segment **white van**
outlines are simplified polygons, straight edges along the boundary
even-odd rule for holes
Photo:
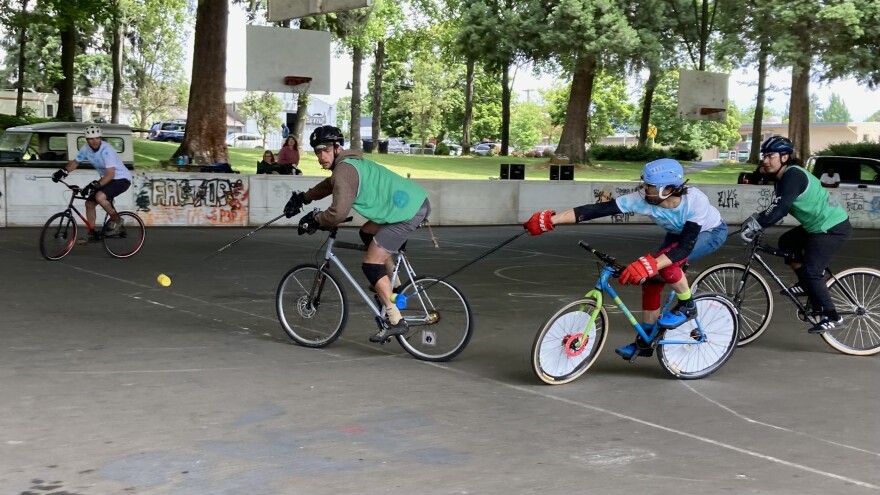
[[[128,169],[134,169],[132,131],[129,126],[117,124],[102,124],[71,122],[49,122],[8,128],[0,137],[0,167],[59,168],[75,158],[79,150],[86,142],[84,135],[86,127],[93,125],[101,127],[104,141],[108,142],[120,155],[123,162]],[[85,162],[79,168],[92,168],[91,163]]]

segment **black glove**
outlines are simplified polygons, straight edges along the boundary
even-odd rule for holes
[[[59,170],[55,172],[52,176],[52,180],[56,183],[65,178],[68,176],[68,172],[64,169],[59,169]]]
[[[320,213],[320,210],[316,209],[304,215],[299,221],[298,230],[299,235],[306,233],[310,235],[315,233],[319,229],[320,225],[314,218],[317,213]]]
[[[305,193],[298,191],[294,191],[291,196],[284,209],[284,214],[286,218],[291,218],[302,211],[302,206],[310,203],[312,201],[305,199]]]
[[[98,180],[95,180],[90,183],[84,188],[83,188],[81,192],[82,196],[87,197],[91,196],[95,192],[96,192],[101,188],[100,184]]]

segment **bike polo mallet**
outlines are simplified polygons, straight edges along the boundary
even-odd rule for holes
[[[286,216],[283,212],[282,214],[272,219],[253,230],[243,235],[208,255],[197,261],[196,264],[203,262],[219,254],[228,248],[278,220]],[[164,273],[160,273],[157,278],[157,283],[163,287],[168,287],[172,284],[172,280],[170,276]],[[186,271],[191,271],[191,269]]]

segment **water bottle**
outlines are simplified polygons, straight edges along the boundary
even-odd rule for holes
[[[177,165],[180,166],[184,165],[184,161],[183,156],[179,156]]]
[[[401,294],[393,293],[391,299],[395,304],[398,309],[406,309],[407,305],[407,297]]]

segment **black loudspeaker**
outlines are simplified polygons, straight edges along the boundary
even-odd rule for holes
[[[574,166],[572,165],[550,165],[550,180],[573,180]]]
[[[552,180],[559,180],[559,172],[560,166],[558,165],[550,165],[550,174],[549,179]]]
[[[510,164],[510,180],[524,180],[525,170],[525,164]]]
[[[508,164],[500,164],[500,176],[499,176],[501,180],[505,180],[509,179],[509,173],[510,165]]]

